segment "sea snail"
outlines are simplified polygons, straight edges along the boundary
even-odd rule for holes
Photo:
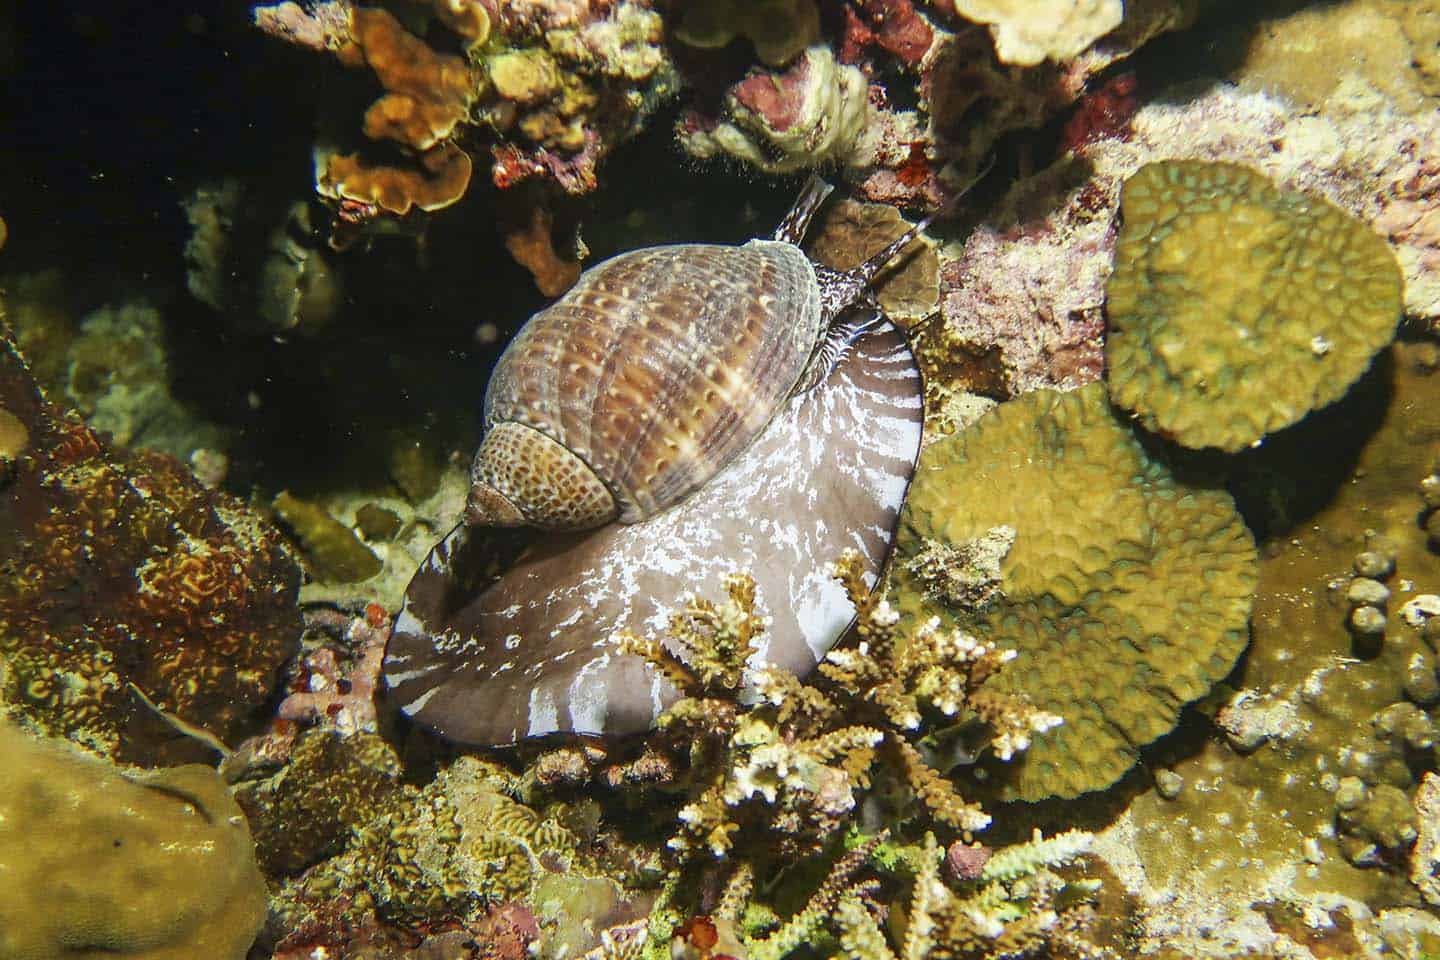
[[[803,303],[817,309],[797,312],[811,324],[832,323],[828,335],[815,334],[788,386],[766,388],[778,398],[752,440],[727,458],[708,454],[709,468],[691,473],[693,492],[642,520],[583,530],[541,530],[461,523],[430,552],[410,583],[385,656],[384,677],[402,712],[453,741],[494,746],[558,731],[622,735],[648,729],[676,694],[637,657],[617,654],[612,637],[620,629],[661,638],[668,617],[689,592],[715,599],[725,574],[742,570],[755,577],[757,612],[771,621],[754,665],[774,664],[804,676],[850,624],[854,612],[826,568],[844,549],[859,549],[873,582],[884,562],[921,441],[921,380],[902,334],[886,323],[857,338],[868,313],[830,321],[844,301],[860,299],[878,264],[845,275],[806,265]],[[824,188],[808,190],[777,236],[798,239]],[[730,303],[723,316],[741,318],[742,333],[708,341],[716,352],[744,338],[747,312]],[[634,321],[648,350],[664,352],[639,319]],[[738,253],[748,248],[682,247],[683,251]],[[914,235],[909,233],[874,262],[889,258]],[[799,251],[785,243],[787,262],[796,262]],[[649,354],[638,350],[629,360],[640,365]],[[756,244],[768,253],[784,242]]]
[[[507,347],[493,373],[485,396],[485,437],[473,461],[466,523],[571,530],[641,521],[679,502],[719,472],[759,435],[787,397],[822,380],[859,327],[836,321],[866,295],[869,284],[930,222],[923,222],[857,268],[842,273],[812,262],[797,245],[831,187],[814,177],[770,240],[754,239],[739,247],[701,244],[660,245],[619,255],[586,271],[563,298],[532,317]]]

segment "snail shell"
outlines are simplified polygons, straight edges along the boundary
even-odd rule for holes
[[[638,250],[589,270],[566,297],[532,319],[503,355],[486,396],[487,435],[474,463],[466,521],[435,546],[410,583],[387,649],[383,676],[404,713],[455,741],[496,745],[555,732],[621,734],[646,730],[677,693],[639,658],[616,652],[617,630],[659,637],[676,605],[693,591],[717,590],[726,574],[743,571],[755,577],[757,611],[771,623],[754,661],[806,674],[847,629],[854,612],[826,568],[844,549],[859,549],[872,586],[880,572],[918,453],[921,429],[920,377],[903,335],[848,307],[868,302],[869,283],[929,224],[927,219],[856,268],[842,272],[811,264],[797,245],[829,187],[813,178],[771,241],[755,240],[741,247],[685,245]]]
[[[753,240],[740,247],[693,244],[652,247],[618,256],[586,271],[563,298],[534,316],[505,350],[490,381],[485,400],[486,436],[474,460],[467,522],[501,526],[526,524],[551,529],[582,529],[610,522],[636,523],[682,500],[718,473],[758,435],[799,382],[824,332],[820,287],[813,265],[796,245],[782,241]]]
[[[921,379],[902,335],[888,326],[855,342],[820,385],[784,400],[769,425],[724,471],[673,508],[634,525],[612,524],[587,532],[546,532],[460,525],[430,552],[409,586],[389,644],[383,670],[388,688],[404,713],[453,741],[493,746],[555,732],[621,734],[645,731],[676,693],[638,657],[617,654],[612,638],[619,629],[659,638],[671,613],[689,592],[719,601],[723,576],[741,570],[756,578],[757,612],[771,620],[758,660],[805,675],[844,632],[854,615],[842,590],[827,574],[827,565],[849,547],[860,550],[873,584],[885,557],[919,448],[921,429]]]

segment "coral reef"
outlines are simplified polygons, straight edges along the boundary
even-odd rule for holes
[[[7,576],[0,583],[0,697],[7,713],[20,715],[49,733],[65,735],[126,760],[155,759],[166,745],[136,726],[136,704],[125,685],[132,682],[164,708],[233,742],[252,726],[298,636],[298,571],[277,538],[239,500],[202,488],[182,465],[160,454],[114,452],[95,432],[51,405],[33,381],[13,339],[0,326],[0,406],[23,425],[30,443],[0,488],[0,526],[8,531],[0,555]]]
[[[1045,0],[264,0],[253,21],[299,50],[212,118],[124,83],[128,124],[173,112],[198,140],[154,136],[199,159],[153,165],[170,184],[125,218],[95,200],[131,173],[113,136],[101,164],[7,159],[13,182],[46,182],[39,213],[11,202],[9,261],[33,271],[35,223],[54,221],[64,273],[3,276],[17,335],[0,338],[0,718],[123,758],[164,764],[215,751],[220,769],[128,772],[75,758],[32,791],[26,770],[62,755],[0,726],[0,874],[18,875],[20,896],[0,896],[0,955],[64,956],[71,947],[153,957],[242,956],[263,912],[254,859],[270,888],[269,920],[250,957],[477,960],[780,960],[783,956],[1063,960],[1440,957],[1440,346],[1438,5],[1432,0],[1341,0],[1255,9],[1191,0]],[[710,566],[652,580],[676,552],[609,554],[628,621],[598,619],[595,555],[504,543],[567,595],[579,632],[547,647],[437,617],[423,639],[446,656],[382,665],[404,582],[465,504],[461,463],[481,374],[523,303],[567,289],[586,254],[678,239],[728,242],[780,202],[782,173],[814,168],[847,182],[855,199],[830,207],[813,246],[830,267],[853,264],[989,168],[966,212],[948,215],[874,293],[913,344],[925,377],[926,470],[914,484],[903,545],[875,594],[885,529],[863,523],[872,571],[807,541],[793,563],[778,552],[858,515],[792,504],[773,515],[733,488],[710,503],[696,530],[759,518],[756,553],[693,548]],[[1174,407],[1210,428],[1229,359],[1197,376],[1169,361],[1213,361],[1214,335],[1280,318],[1302,368],[1350,364],[1324,397],[1259,337],[1240,385],[1288,410],[1195,451],[1158,412],[1138,431],[1106,401],[1106,358],[1113,390],[1162,374],[1187,383]],[[1355,272],[1331,249],[1216,253],[1227,240],[1266,230],[1256,199],[1276,199],[1399,262],[1385,295],[1344,295]],[[485,753],[444,741],[375,703],[383,671],[406,706],[429,700],[444,722],[491,721],[514,739],[630,709],[635,736],[551,735]],[[57,84],[29,98],[48,105],[84,70],[33,73],[28,22],[109,41],[117,14],[0,13],[0,72]],[[1212,182],[1217,165],[1245,197],[1217,198],[1208,239],[1141,216],[1140,187]],[[189,13],[178,50],[218,44],[248,70],[278,52],[235,11]],[[843,485],[859,461],[813,456],[828,438],[806,425],[764,452],[795,475]],[[297,203],[277,158],[310,153],[322,202]],[[495,576],[494,551],[437,586],[469,603]],[[845,375],[890,377],[870,333],[851,349]],[[177,297],[173,241],[189,219],[189,289],[216,313]],[[126,807],[112,845],[75,821],[113,800]],[[1138,315],[1163,301],[1167,325],[1125,361]],[[829,650],[796,625],[823,620],[838,634],[855,609],[854,632]],[[18,848],[35,838],[81,849],[59,866]],[[138,242],[153,221],[171,244],[158,271]],[[450,699],[472,667],[504,683]],[[679,127],[635,136],[673,98]],[[97,297],[90,271],[108,268],[127,285]],[[169,43],[158,7],[134,32]],[[518,585],[498,609],[554,597]],[[96,137],[108,128],[60,110],[59,121]],[[224,433],[196,419],[187,402],[240,427]],[[116,43],[83,45],[98,76]],[[272,518],[309,563],[304,585]],[[1131,56],[1211,8],[1217,17]],[[1284,262],[1261,283],[1256,257]],[[114,923],[102,944],[74,936]]]
[[[721,116],[711,119],[693,112],[680,119],[676,134],[682,146],[696,158],[734,157],[769,173],[786,173],[834,162],[844,165],[864,165],[869,156],[857,154],[861,138],[872,125],[867,80],[858,68],[838,63],[828,47],[817,46],[807,49],[797,63],[780,73],[756,70],[727,91]]]
[[[522,2],[495,5],[437,0],[427,12],[408,11],[409,25],[383,7],[331,2],[302,7],[288,2],[258,7],[253,14],[258,27],[286,41],[331,54],[346,66],[369,68],[383,92],[367,109],[361,127],[370,145],[348,153],[327,147],[317,152],[317,191],[336,205],[340,243],[381,217],[406,218],[413,210],[434,211],[454,204],[467,192],[476,158],[489,151],[491,180],[502,189],[529,178],[540,178],[569,193],[584,193],[595,187],[595,166],[603,156],[642,127],[646,118],[674,86],[671,67],[661,45],[661,18],[645,3],[542,5]],[[443,52],[428,42],[427,18],[458,41],[464,55]]]
[[[1005,798],[1071,796],[1110,785],[1135,763],[1139,748],[1174,727],[1182,706],[1200,697],[1229,671],[1247,641],[1247,624],[1255,577],[1255,545],[1226,493],[1182,481],[1112,413],[1099,384],[1064,395],[1039,390],[1002,405],[965,430],[925,448],[902,518],[892,576],[897,608],[914,624],[936,616],[1018,656],[986,689],[1024,697],[1065,720],[1057,729],[1037,735],[1023,757],[993,769],[995,788]],[[981,540],[1001,525],[1013,528],[1013,541],[1000,564],[999,591],[980,595],[975,607],[953,606],[947,571],[934,569],[957,547]]]
[[[941,267],[942,317],[917,332],[916,352],[931,391],[942,385],[1005,397],[1041,387],[1071,388],[1098,378],[1103,367],[1104,301],[1117,236],[1115,216],[1122,182],[1149,162],[1190,159],[1244,164],[1274,181],[1278,188],[1323,198],[1386,236],[1404,275],[1404,312],[1422,328],[1440,321],[1440,291],[1436,236],[1425,214],[1434,207],[1438,171],[1430,159],[1440,150],[1440,122],[1432,111],[1403,115],[1366,88],[1352,84],[1330,99],[1319,113],[1302,115],[1275,96],[1220,83],[1201,89],[1178,89],[1148,98],[1115,135],[1087,139],[1047,169],[1016,184],[987,219],[962,242],[944,248]]]
[[[1440,943],[1440,922],[1399,908],[1414,901],[1403,838],[1384,834],[1410,821],[1426,844],[1425,796],[1415,783],[1434,767],[1432,702],[1414,703],[1411,693],[1434,687],[1435,658],[1422,630],[1391,614],[1379,636],[1358,637],[1346,627],[1356,566],[1365,566],[1389,592],[1392,611],[1435,588],[1435,560],[1416,521],[1418,479],[1427,473],[1440,432],[1436,373],[1422,362],[1427,344],[1401,342],[1387,349],[1350,397],[1242,456],[1244,479],[1236,483],[1254,517],[1278,496],[1287,507],[1286,520],[1262,548],[1249,651],[1217,696],[1222,737],[1202,737],[1187,747],[1161,748],[1147,760],[1180,776],[1186,787],[1172,798],[1142,792],[1099,836],[1094,849],[1114,867],[1125,887],[1140,901],[1139,929],[1188,956],[1231,957],[1244,950],[1285,956],[1299,937],[1322,938],[1349,928],[1353,944],[1331,956],[1420,956]],[[1277,929],[1271,920],[1277,909],[1304,918]],[[1423,812],[1400,810],[1395,791],[1401,791]],[[1318,479],[1314,450],[1332,444]]]
[[[1127,179],[1122,191],[1114,270],[1106,286],[1108,325],[1106,355],[1111,399],[1133,412],[1145,426],[1189,446],[1238,451],[1341,396],[1394,334],[1401,311],[1401,275],[1385,242],[1363,224],[1323,200],[1278,190],[1257,172],[1239,165],[1190,162],[1149,163]]]
[[[5,770],[6,784],[0,799],[0,955],[15,960],[59,960],[100,954],[146,960],[188,960],[195,957],[243,960],[266,915],[266,889],[256,865],[246,821],[213,770],[190,765],[147,773],[131,773],[77,752],[67,744],[37,740],[0,719],[0,766]]]

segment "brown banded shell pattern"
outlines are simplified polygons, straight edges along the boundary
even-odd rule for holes
[[[674,504],[715,475],[763,429],[799,379],[823,330],[819,289],[813,267],[797,246],[757,239],[742,246],[684,245],[652,247],[618,256],[588,270],[562,299],[534,316],[505,351],[495,369],[486,396],[486,426],[515,421],[543,432],[585,461],[615,496],[622,523],[634,523]]]
[[[872,585],[885,559],[921,440],[921,378],[903,337],[889,325],[858,340],[819,386],[783,401],[769,425],[723,472],[675,507],[634,525],[612,524],[585,533],[459,526],[430,552],[409,586],[389,642],[383,673],[391,696],[405,714],[455,742],[491,745],[554,733],[627,734],[646,730],[677,694],[639,658],[616,652],[614,634],[623,630],[658,638],[689,592],[718,601],[724,576],[739,571],[755,576],[757,612],[771,621],[753,667],[772,664],[804,676],[843,634],[854,614],[844,592],[828,573],[828,565],[849,547],[861,551]]]

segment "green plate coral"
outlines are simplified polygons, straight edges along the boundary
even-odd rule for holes
[[[1027,752],[992,768],[1002,798],[1031,800],[1074,795],[1112,785],[1134,764],[1139,748],[1174,728],[1181,706],[1202,696],[1229,671],[1245,645],[1257,564],[1255,545],[1227,493],[1180,482],[1112,413],[1100,383],[1069,393],[1036,391],[999,406],[967,429],[924,450],[901,521],[891,588],[901,614],[921,620],[936,616],[1017,655],[985,688],[1029,697],[1038,708],[1063,717],[1062,725],[1036,735]],[[983,571],[998,529],[1014,537],[999,563],[999,589],[956,590],[956,583]]]
[[[1106,348],[1111,400],[1135,413],[1144,425],[1191,447],[1238,451],[1340,397],[1367,368],[1374,354],[1392,338],[1401,312],[1402,276],[1388,245],[1366,225],[1324,200],[1281,189],[1243,165],[1192,161],[1167,161],[1145,165],[1124,184],[1121,201],[1122,225],[1107,291],[1109,326]]]

